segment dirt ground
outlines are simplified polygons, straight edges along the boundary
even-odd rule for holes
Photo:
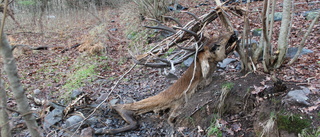
[[[281,68],[275,71],[277,76],[287,88],[282,90],[275,88],[269,74],[262,73],[261,64],[257,64],[260,69],[254,73],[242,74],[236,68],[239,61],[229,64],[225,70],[219,69],[214,73],[210,86],[200,88],[180,111],[181,113],[176,120],[175,127],[168,126],[166,113],[160,116],[152,113],[148,113],[136,117],[139,121],[139,129],[118,134],[114,136],[201,136],[252,137],[266,134],[283,137],[298,136],[278,129],[277,124],[271,125],[280,121],[275,121],[276,117],[288,116],[291,118],[297,115],[302,119],[311,120],[309,128],[313,130],[319,130],[320,124],[319,90],[320,86],[319,81],[320,76],[319,63],[320,52],[319,40],[320,30],[317,24],[304,47],[315,51],[310,54],[304,55],[293,65],[286,65],[287,59]],[[106,20],[107,24],[106,28],[110,37],[106,41],[107,49],[105,53],[95,56],[90,56],[76,48],[61,52],[67,48],[41,51],[34,51],[23,53],[17,53],[17,63],[21,80],[27,94],[49,102],[54,102],[65,105],[70,99],[69,93],[74,90],[68,90],[65,86],[79,68],[88,64],[96,65],[94,76],[88,75],[77,89],[89,94],[91,100],[84,106],[78,107],[75,112],[80,112],[83,116],[88,116],[100,101],[109,93],[119,77],[133,65],[127,49],[131,43],[125,31],[127,26],[122,24],[124,8],[116,9],[106,9],[100,10],[98,15],[109,16]],[[12,44],[24,44],[36,47],[47,45],[54,47],[65,47],[69,48],[80,43],[98,23],[90,15],[81,13],[74,13],[74,17],[80,17],[74,20],[68,17],[56,18],[57,23],[52,19],[45,19],[47,32],[42,33],[37,31],[36,26],[22,18],[20,22],[26,28],[22,30],[12,24],[7,31]],[[138,66],[128,73],[125,77],[108,97],[107,102],[114,101],[118,103],[125,103],[140,100],[156,94],[160,92],[172,84],[174,80],[167,79],[163,74],[163,70]],[[126,124],[119,115],[108,107],[109,103],[105,103],[95,113],[92,119],[81,126],[75,133],[79,135],[87,129],[94,129],[103,127],[110,128],[119,128]],[[310,23],[301,14],[319,5],[298,6],[292,31],[290,46],[296,46],[301,40],[304,30]],[[300,89],[302,85],[312,91],[308,95],[309,106],[303,106],[287,105],[283,103],[283,99],[289,91]],[[23,121],[17,112],[10,111],[12,130],[15,136],[30,136]],[[46,135],[52,133],[57,136],[69,136],[75,131],[70,131],[62,126],[66,123],[66,119],[79,113],[72,113],[47,130],[43,130]],[[54,109],[48,105],[38,104],[30,98],[30,105],[37,115],[39,126],[43,129],[44,117]],[[212,5],[196,7],[200,2],[186,0],[182,2],[189,10],[197,15],[201,15],[212,9]],[[260,24],[258,12],[254,12],[250,19],[252,28],[259,28]],[[16,102],[9,89],[8,108],[16,109]],[[211,24],[208,28],[210,35],[219,30],[219,24]],[[280,23],[276,22],[273,44],[277,44],[276,37],[278,36]],[[191,18],[171,11],[170,15],[175,15],[182,18],[183,24]],[[242,25],[241,19],[233,20],[236,29],[241,29]],[[262,8],[262,2],[253,2],[253,7]],[[231,89],[226,92],[221,88],[227,85]],[[182,74],[186,67],[180,66],[179,73]],[[101,137],[110,135],[93,135]],[[24,15],[19,13],[17,18]],[[50,29],[58,27],[55,31]],[[34,95],[39,90],[40,94]],[[236,57],[232,55],[228,57]]]

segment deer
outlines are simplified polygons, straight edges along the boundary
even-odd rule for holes
[[[134,117],[148,112],[152,112],[156,113],[165,112],[168,110],[169,115],[167,121],[173,127],[177,116],[179,115],[178,108],[183,107],[187,100],[189,98],[195,93],[198,87],[206,85],[208,80],[215,69],[218,62],[223,61],[229,53],[233,50],[238,39],[236,33],[233,31],[229,31],[217,37],[213,37],[209,38],[202,35],[201,31],[204,26],[219,16],[219,14],[215,10],[199,18],[194,15],[191,15],[196,18],[183,27],[176,27],[177,31],[171,28],[161,25],[159,21],[155,21],[159,24],[155,27],[145,26],[149,28],[158,29],[174,32],[174,34],[161,42],[153,49],[146,54],[137,56],[135,62],[138,64],[142,64],[146,66],[158,67],[173,66],[182,60],[173,61],[168,58],[166,59],[159,59],[158,57],[154,57],[153,61],[150,61],[152,56],[159,55],[169,47],[180,42],[188,39],[195,42],[190,44],[192,48],[184,46],[176,46],[182,50],[185,51],[182,57],[175,57],[180,59],[184,59],[190,56],[190,53],[196,54],[193,62],[180,78],[174,83],[166,89],[155,95],[136,102],[124,104],[116,104],[111,106],[128,124],[121,128],[113,129],[100,128],[95,130],[95,134],[115,134],[131,130],[138,128],[138,122]],[[155,63],[155,61],[160,61],[160,63]]]

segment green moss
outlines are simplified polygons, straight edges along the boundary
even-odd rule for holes
[[[95,65],[88,65],[80,68],[73,73],[67,81],[65,85],[63,87],[65,90],[66,88],[68,92],[69,91],[82,87],[80,86],[84,86],[84,84],[87,80],[87,82],[92,82],[94,76],[97,75],[97,74],[94,69],[97,66]]]
[[[297,134],[302,132],[302,130],[309,127],[311,123],[311,121],[302,117],[302,116],[296,114],[288,116],[289,115],[280,115],[280,113],[277,117],[277,121],[278,127],[280,130],[284,130],[290,132],[288,133],[293,133]]]
[[[224,88],[228,90],[230,90],[234,87],[234,83],[230,82],[226,82],[228,83],[224,83],[222,86],[222,88]]]

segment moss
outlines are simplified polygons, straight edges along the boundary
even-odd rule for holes
[[[230,82],[226,82],[228,83],[224,83],[222,86],[222,88],[224,88],[228,90],[230,90],[234,87],[234,83]]]
[[[289,115],[280,115],[280,113],[277,117],[277,122],[279,130],[284,130],[289,132],[290,133],[294,133],[296,134],[301,133],[302,130],[309,127],[311,125],[311,121],[308,119],[306,119],[301,116],[296,114],[288,116]]]

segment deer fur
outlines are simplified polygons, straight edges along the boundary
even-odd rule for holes
[[[117,104],[111,108],[115,109],[128,124],[124,127],[116,129],[99,129],[95,131],[95,134],[114,134],[125,131],[134,129],[138,127],[138,122],[134,118],[134,116],[149,112],[154,112],[156,113],[170,109],[168,119],[168,123],[173,126],[173,122],[175,118],[178,114],[177,109],[185,103],[185,92],[188,98],[190,98],[197,88],[200,83],[207,79],[212,72],[215,68],[218,62],[223,60],[226,56],[225,47],[227,42],[229,39],[228,37],[227,40],[223,40],[220,42],[221,39],[212,39],[207,41],[202,51],[199,52],[197,58],[196,62],[193,62],[183,75],[172,85],[168,88],[158,94],[136,102],[127,104]],[[195,63],[197,65],[194,72]],[[192,81],[190,86],[188,89],[191,79]]]

